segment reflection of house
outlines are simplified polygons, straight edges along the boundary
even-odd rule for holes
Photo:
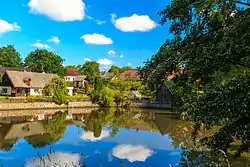
[[[102,79],[107,80],[114,80],[116,78],[113,72],[105,72],[101,75]]]
[[[20,123],[11,125],[6,133],[2,137],[6,140],[16,139],[20,137],[24,137],[36,135],[45,133],[45,131],[43,125],[39,122],[29,122],[25,123]],[[3,126],[5,126],[4,124]],[[9,126],[8,124],[7,126]]]
[[[152,131],[152,130],[149,125],[145,122],[136,122],[134,123],[128,128],[132,129],[136,129],[138,131]]]
[[[69,68],[68,70],[67,68],[67,76],[64,77],[65,81],[68,82],[73,82],[75,80],[76,76],[79,76],[80,74],[77,70]]]
[[[42,95],[42,89],[54,78],[58,76],[55,74],[38,73],[32,72],[9,71],[8,71],[8,69],[4,75],[3,74],[2,81],[2,85],[6,87],[11,87],[11,94],[8,95],[17,96],[37,96]]]
[[[129,69],[131,70],[127,70],[121,73],[120,76],[121,79],[125,79],[126,80],[127,79],[140,80],[140,77],[138,73],[138,70],[134,69]]]
[[[173,118],[172,119],[169,115],[158,113],[156,113],[155,116],[155,123],[159,131],[162,135],[168,134],[169,132],[173,131],[174,127],[176,127],[176,126],[180,120]]]
[[[76,76],[74,80],[74,87],[77,88],[84,88],[85,86],[85,82],[87,78],[85,75],[80,75],[82,76]]]
[[[171,104],[169,105],[175,104],[176,99],[174,95],[170,89],[167,83],[165,82],[161,84],[158,89],[156,93],[156,101],[163,104]]]

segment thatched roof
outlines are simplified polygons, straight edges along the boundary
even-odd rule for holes
[[[127,70],[121,73],[120,76],[121,79],[133,79],[140,80],[140,77],[138,73],[138,70],[134,69],[129,69],[131,70]]]
[[[25,137],[30,136],[37,135],[45,133],[45,130],[43,126],[40,122],[27,122],[29,123],[25,123],[13,124],[7,133],[4,137],[5,140],[9,140],[14,139],[21,137]]]
[[[15,67],[0,67],[0,74],[1,76],[4,75],[7,70],[10,71],[31,71],[27,68]]]
[[[112,72],[106,72],[100,76],[104,79],[112,79],[114,77],[114,73]]]
[[[32,72],[28,72],[12,71],[8,71],[7,69],[6,74],[14,87],[25,88],[43,88],[54,78],[58,76],[55,74],[38,73]],[[30,80],[30,85],[27,84],[27,81]]]

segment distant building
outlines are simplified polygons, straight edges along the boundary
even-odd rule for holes
[[[79,76],[80,75],[80,71],[79,73],[76,69],[71,68],[73,69],[70,68],[68,69],[67,70],[67,76],[64,77],[65,81],[68,82],[73,82],[75,80],[76,76]]]
[[[42,95],[42,91],[45,86],[54,78],[58,76],[55,74],[38,73],[32,72],[11,71],[9,71],[7,70],[3,76],[2,79],[2,84],[1,88],[2,92],[5,92],[9,90],[7,89],[11,89],[11,91],[7,94],[3,94],[1,95],[17,96],[38,96]]]
[[[74,80],[74,88],[84,88],[85,87],[85,83],[87,78],[87,76],[83,75],[79,75],[81,76],[76,76]]]
[[[129,79],[140,80],[140,77],[138,73],[138,70],[134,69],[129,69],[131,70],[126,70],[120,74],[120,79],[125,79],[125,80]]]
[[[113,72],[105,72],[101,75],[102,79],[107,80],[114,80],[116,77]]]
[[[177,103],[177,99],[169,87],[167,83],[168,82],[163,82],[165,83],[162,83],[159,87],[156,92],[156,101],[162,104],[166,104],[175,105]]]

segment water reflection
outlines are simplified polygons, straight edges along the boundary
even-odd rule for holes
[[[112,155],[118,158],[122,159],[126,159],[131,162],[139,161],[143,162],[149,157],[153,154],[153,150],[151,150],[149,149],[144,146],[140,145],[128,145],[123,144],[119,145],[113,149]]]
[[[0,158],[5,160],[3,166],[25,166],[29,167],[34,166],[52,166],[52,164],[57,164],[62,166],[81,165],[82,166],[85,161],[87,166],[160,166],[179,166],[183,167],[204,166],[213,166],[216,164],[222,166],[226,166],[230,163],[226,156],[221,150],[212,151],[203,146],[197,144],[200,138],[211,135],[212,132],[200,131],[195,142],[192,137],[193,123],[186,122],[170,117],[160,111],[152,111],[148,112],[142,111],[132,111],[109,109],[103,109],[101,110],[95,110],[90,113],[80,113],[76,114],[65,111],[56,113],[52,115],[47,115],[41,114],[33,116],[13,117],[3,117],[0,121],[0,154]],[[242,163],[235,166],[239,166],[247,163]]]
[[[25,167],[51,167],[56,166],[61,167],[59,166],[72,167],[82,167],[81,162],[81,158],[80,154],[73,154],[60,152],[56,152],[54,153],[50,153],[46,155],[43,157],[39,157],[33,160],[28,161],[25,165]]]

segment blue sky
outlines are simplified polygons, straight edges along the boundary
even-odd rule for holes
[[[158,24],[160,19],[157,13],[165,7],[165,5],[169,4],[169,0],[99,0],[13,0],[0,0],[0,46],[11,44],[15,46],[24,59],[32,50],[39,48],[45,48],[56,53],[65,59],[65,65],[71,65],[82,64],[87,60],[94,60],[99,62],[104,68],[114,64],[121,66],[130,65],[134,67],[140,66],[147,59],[157,52],[159,48],[169,36],[169,23],[162,26]]]

